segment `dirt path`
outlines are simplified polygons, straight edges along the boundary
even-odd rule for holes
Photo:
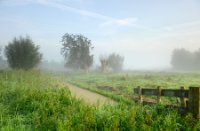
[[[77,87],[71,84],[67,84],[70,91],[71,91],[72,95],[78,98],[79,99],[83,99],[86,103],[94,105],[101,105],[105,104],[108,105],[112,105],[116,103],[116,102],[106,97],[96,93],[89,91],[88,90]]]

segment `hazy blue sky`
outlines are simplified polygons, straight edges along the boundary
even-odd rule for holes
[[[64,60],[60,54],[61,43],[60,42],[62,36],[66,33],[75,33],[82,34],[91,39],[95,48],[92,52],[95,56],[96,65],[98,63],[98,59],[100,55],[108,54],[114,52],[121,54],[125,57],[125,68],[158,68],[168,67],[170,64],[171,51],[175,48],[186,48],[192,51],[200,48],[200,0],[118,0],[0,0],[0,46],[4,46],[15,37],[30,35],[36,44],[40,45],[44,58],[45,59],[59,61]]]

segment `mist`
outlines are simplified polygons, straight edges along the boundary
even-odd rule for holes
[[[164,2],[125,1],[116,1],[112,0],[108,2],[107,1],[95,2],[91,0],[84,1],[84,0],[69,1],[59,0],[36,0],[38,1],[26,0],[15,1],[9,0],[0,1],[1,12],[0,27],[1,28],[0,35],[0,45],[3,49],[14,37],[30,35],[35,44],[40,46],[40,51],[43,55],[43,61],[50,61],[40,65],[41,68],[46,68],[50,70],[59,69],[64,70],[65,60],[61,53],[62,44],[61,42],[62,36],[66,33],[81,34],[87,37],[91,42],[94,48],[90,51],[94,56],[94,61],[91,68],[94,69],[100,65],[99,57],[102,55],[108,55],[112,53],[116,53],[124,57],[123,70],[160,70],[173,69],[171,62],[174,50],[183,48],[190,52],[196,52],[200,47],[200,15],[199,2],[195,0],[187,1],[173,1],[171,0]],[[5,59],[4,53],[2,56]]]

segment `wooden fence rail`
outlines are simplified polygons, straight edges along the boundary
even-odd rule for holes
[[[161,96],[172,97],[176,97],[180,98],[181,108],[188,108],[189,110],[194,116],[195,117],[199,119],[200,117],[200,87],[189,87],[189,89],[184,89],[184,87],[180,87],[180,89],[162,89],[159,87],[152,89],[154,88],[141,88],[140,86],[136,88],[134,88],[134,93],[137,94],[138,94],[138,101],[142,103],[143,101],[143,95],[148,96],[155,96],[157,97],[156,102],[157,100],[157,103],[161,102]],[[186,99],[188,99],[188,105],[186,100]]]

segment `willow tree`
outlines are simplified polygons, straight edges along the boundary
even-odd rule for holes
[[[113,53],[109,55],[108,60],[108,66],[115,72],[117,72],[123,70],[123,67],[124,57],[119,55],[120,54]]]
[[[103,56],[100,56],[99,60],[101,65],[101,67],[100,65],[101,71],[102,73],[106,72],[108,68],[108,63],[109,65],[108,61],[109,63],[108,57],[104,55],[105,56],[101,55]]]

